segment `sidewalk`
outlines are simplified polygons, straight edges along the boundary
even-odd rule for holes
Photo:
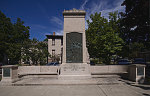
[[[58,85],[40,86],[0,86],[0,96],[150,96],[150,87],[144,87],[149,89],[144,89],[139,87],[135,87],[127,85],[121,85],[116,84],[114,85]]]
[[[91,84],[89,85],[88,83],[84,84],[80,85],[82,84],[52,84],[52,81],[56,83],[57,80],[45,78],[29,78],[23,81],[18,82],[16,86],[0,86],[0,96],[150,96],[150,85],[138,85],[128,81],[122,79],[118,77],[101,77],[93,79],[97,81],[100,83],[95,84]],[[71,82],[71,80],[67,80],[69,81],[64,81],[67,82]],[[79,81],[74,80],[74,81],[79,82]],[[19,83],[21,84],[22,82],[22,85],[19,85]],[[82,79],[81,81],[83,82]],[[94,81],[89,81],[92,82]],[[38,83],[40,84],[37,84]]]

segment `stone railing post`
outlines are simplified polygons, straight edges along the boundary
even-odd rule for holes
[[[5,83],[9,84],[15,82],[17,79],[18,81],[18,75],[17,70],[18,72],[18,66],[16,65],[4,65],[6,66],[2,66],[2,78],[1,83]]]
[[[140,83],[144,83],[145,75],[145,65],[141,64],[132,64],[134,65],[130,65],[129,68],[129,80],[130,80]]]

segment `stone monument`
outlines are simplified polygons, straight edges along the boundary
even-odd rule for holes
[[[91,65],[87,64],[87,52],[86,44],[85,29],[85,18],[86,12],[82,10],[72,9],[74,10],[64,10],[63,14],[64,18],[64,26],[63,43],[63,58],[62,65],[60,67],[60,73],[59,78],[69,78],[67,79],[74,78],[72,79],[79,78],[90,78],[91,76],[91,74],[89,68],[89,66]]]

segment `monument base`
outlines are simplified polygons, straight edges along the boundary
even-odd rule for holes
[[[69,80],[70,79],[75,80],[86,79],[91,78],[90,65],[81,63],[65,63],[67,64],[62,64],[60,67],[60,76],[59,74],[58,79],[65,80]]]

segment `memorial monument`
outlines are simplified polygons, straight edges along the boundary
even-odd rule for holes
[[[87,59],[88,54],[86,46],[85,28],[85,18],[86,12],[82,10],[72,9],[74,10],[64,10],[63,14],[64,18],[64,26],[63,43],[63,58],[62,65],[60,67],[60,73],[59,78],[78,78],[87,78],[91,77],[91,74],[89,68],[90,65],[86,63],[88,62]]]

